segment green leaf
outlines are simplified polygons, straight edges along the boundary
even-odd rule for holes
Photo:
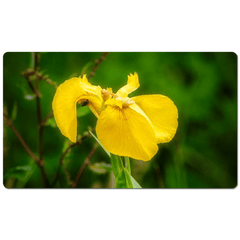
[[[126,170],[127,169],[129,173],[130,175],[131,173],[131,168],[130,161],[129,157],[123,157]]]
[[[114,188],[127,188],[127,185],[124,172],[123,169],[119,172],[117,179],[116,177],[116,187]]]
[[[123,164],[121,157],[113,154],[110,154],[111,161],[112,167],[113,173],[114,171],[115,178],[117,178],[120,172],[123,168],[124,167]]]
[[[48,119],[45,125],[46,126],[50,126],[54,128],[56,128],[57,127],[54,117],[52,117]]]
[[[104,150],[108,155],[110,157],[111,157],[110,154],[111,153],[107,151],[102,145],[96,136],[89,130],[89,132],[99,144]]]
[[[36,166],[33,162],[30,166],[31,168],[27,173],[25,177],[23,178],[25,179],[21,179],[17,182],[16,187],[19,188],[23,188],[29,180],[32,175],[34,172],[36,168]]]
[[[133,188],[133,186],[130,175],[126,168],[123,168],[118,175],[118,177],[116,179],[116,188]]]
[[[112,169],[111,164],[107,164],[104,162],[100,162],[102,163],[95,163],[89,166],[89,169],[94,172],[100,174],[104,174],[108,172],[111,172]]]
[[[127,188],[133,188],[133,183],[132,185],[131,177],[127,169],[125,168],[123,169],[126,180],[127,186]]]
[[[13,107],[11,117],[11,119],[13,122],[16,118],[17,114],[17,103],[15,100]]]
[[[77,117],[81,117],[86,115],[90,113],[91,112],[89,108],[86,106],[84,107],[78,107],[77,110]]]
[[[136,180],[131,176],[130,177],[132,182],[133,188],[142,188]]]
[[[29,166],[19,166],[12,168],[5,174],[4,179],[4,180],[11,177],[18,179],[24,179],[26,177],[27,171],[28,173],[31,169],[31,167]]]
[[[15,187],[19,188],[23,188],[26,184],[35,170],[36,168],[36,166],[32,160],[29,165],[22,166],[18,166],[10,169],[4,176],[4,181],[6,181],[11,178],[16,179],[18,180],[16,185]]]

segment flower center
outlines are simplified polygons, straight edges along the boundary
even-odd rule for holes
[[[117,106],[121,108],[125,108],[129,106],[130,105],[136,103],[133,100],[128,97],[122,97],[116,94],[112,93],[112,92],[105,89],[102,89],[101,92],[102,97],[105,103],[105,105],[108,105]]]
[[[102,97],[105,103],[108,99],[109,99],[111,95],[117,95],[115,94],[114,94],[111,92],[105,89],[102,89],[101,92]]]

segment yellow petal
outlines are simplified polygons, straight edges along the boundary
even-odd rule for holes
[[[132,74],[131,73],[128,77],[127,85],[126,85],[119,89],[117,93],[116,94],[122,97],[127,97],[128,95],[129,94],[134,91],[140,86],[138,76],[138,75],[135,71],[134,75]]]
[[[58,127],[63,135],[69,138],[72,142],[76,142],[77,130],[77,122],[76,107],[76,103],[86,100],[89,100],[89,106],[95,115],[99,115],[101,106],[101,88],[99,92],[99,87],[93,86],[89,83],[88,83],[86,78],[80,79],[82,78],[74,78],[67,80],[59,86],[55,94],[52,105],[54,116]]]
[[[105,103],[105,105],[118,106],[120,108],[122,108],[122,101],[118,99],[110,97]]]
[[[89,101],[88,106],[94,115],[98,118],[101,112],[102,100],[99,98],[95,96],[85,95],[84,95],[78,100],[82,101],[88,99]]]
[[[145,113],[148,117],[152,123],[153,126],[156,133],[158,143],[162,143],[169,142],[174,136],[176,132],[178,125],[178,111],[172,100],[165,96],[161,95],[141,95],[143,96],[139,96],[131,98]]]
[[[121,109],[118,107],[113,107],[109,104],[101,114],[97,122],[96,131],[98,137],[101,143],[106,150],[116,155],[123,156],[127,156],[131,157],[135,159],[147,161],[151,159],[158,151],[157,141],[154,129],[147,119],[142,115],[130,108],[129,107]]]
[[[83,78],[80,78],[79,76],[79,82],[81,87],[87,94],[88,95],[92,95],[97,97],[98,98],[102,98],[101,95],[101,90],[102,90],[100,86],[95,86],[88,82],[87,77],[86,79],[86,75],[84,75]]]

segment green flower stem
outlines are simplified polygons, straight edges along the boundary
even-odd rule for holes
[[[128,171],[131,176],[131,168],[130,161],[129,157],[123,157],[124,161],[125,167]]]
[[[116,179],[116,188],[133,188],[133,185],[130,174],[129,173],[126,169],[127,168],[122,168],[117,178]]]
[[[115,177],[116,178],[117,178],[119,174],[124,167],[121,157],[113,154],[110,154],[112,169],[114,173]]]
[[[111,155],[111,159],[112,169],[114,173],[115,177],[118,177],[119,174],[122,169],[126,169],[129,173],[130,176],[131,174],[131,169],[129,157],[123,157],[112,154]]]
[[[113,170],[116,181],[116,188],[141,188],[140,186],[131,175],[131,170],[130,161],[129,157],[122,157],[112,154],[110,154],[112,169]]]

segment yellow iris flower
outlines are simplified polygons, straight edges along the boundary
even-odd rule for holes
[[[52,105],[54,116],[58,127],[63,135],[69,138],[72,142],[76,142],[77,130],[77,126],[76,103],[87,102],[90,109],[98,119],[96,129],[98,139],[106,150],[116,155],[123,156],[127,156],[136,159],[146,161],[150,160],[158,151],[158,143],[162,143],[169,142],[175,135],[178,125],[178,111],[172,100],[165,96],[157,94],[153,95],[145,95],[129,98],[127,95],[134,91],[140,86],[137,73],[128,75],[127,84],[120,89],[114,95],[111,88],[103,89],[99,86],[90,85],[85,75],[81,78],[72,78],[66,81],[59,86],[55,94]]]

